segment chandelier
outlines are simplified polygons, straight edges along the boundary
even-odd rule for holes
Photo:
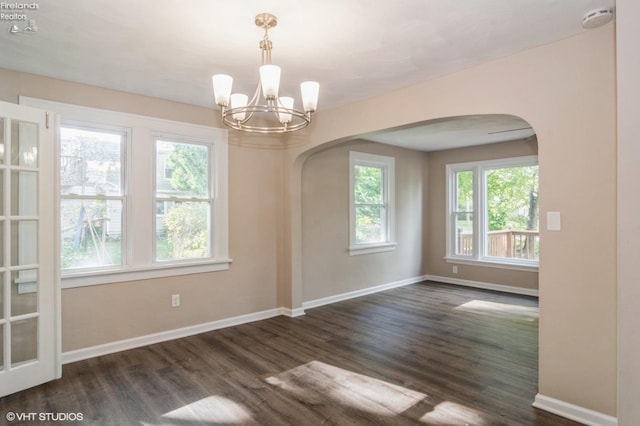
[[[300,84],[302,103],[302,109],[294,109],[294,98],[285,96],[279,96],[278,92],[279,88],[281,68],[271,63],[271,57],[272,43],[269,39],[268,30],[277,25],[277,17],[268,13],[260,13],[255,18],[255,24],[264,30],[264,36],[259,45],[262,53],[262,64],[259,69],[260,77],[253,97],[249,100],[247,95],[231,92],[233,80],[231,76],[218,74],[212,76],[215,102],[221,109],[221,120],[227,126],[237,130],[256,133],[283,133],[303,129],[311,123],[311,114],[316,110],[319,91],[319,83],[312,81],[307,81]]]

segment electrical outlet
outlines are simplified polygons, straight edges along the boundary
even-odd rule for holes
[[[180,305],[180,295],[178,294],[173,294],[171,297],[171,307],[179,307]]]
[[[458,266],[453,266],[452,268],[452,272],[455,274],[459,273],[458,272]]]

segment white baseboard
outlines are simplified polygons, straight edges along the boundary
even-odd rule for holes
[[[70,363],[113,353],[180,338],[224,328],[243,324],[275,317],[280,315],[295,316],[297,315],[289,315],[287,311],[292,313],[300,310],[292,310],[284,308],[277,308],[263,311],[224,319],[215,321],[157,333],[124,340],[117,341],[99,345],[66,352],[63,353],[61,359],[63,364]]]
[[[497,284],[475,281],[439,276],[427,275],[426,279],[433,281],[469,287],[491,290],[504,292],[524,295],[538,297],[539,293],[538,290],[532,289],[528,289]]]
[[[550,412],[558,415],[584,424],[590,426],[617,426],[618,422],[617,418],[595,411],[556,399],[539,394],[537,394],[532,405],[536,408]]]
[[[71,351],[64,352],[61,357],[62,365],[91,358],[162,342],[185,337],[210,331],[257,321],[283,315],[294,318],[305,314],[304,308],[309,308],[323,305],[385,290],[424,281],[426,276],[414,278],[391,283],[317,300],[304,303],[302,308],[293,309],[282,307],[210,322],[133,338],[108,343]]]
[[[281,307],[280,310],[282,315],[284,315],[293,318],[300,316],[305,315],[305,312],[303,308],[298,308],[292,309]]]
[[[118,341],[66,352],[61,355],[62,365],[91,358],[148,345],[185,337],[197,334],[283,315],[294,318],[305,314],[305,309],[313,308],[387,290],[428,280],[479,288],[536,296],[538,295],[537,290],[531,290],[494,284],[427,275],[416,277],[327,297],[310,301],[303,302],[302,307],[293,309],[282,307],[191,326]]]
[[[389,283],[354,291],[349,292],[314,300],[303,302],[302,305],[303,309],[307,309],[321,306],[346,300],[395,288],[421,282],[426,280],[427,276],[425,275]]]

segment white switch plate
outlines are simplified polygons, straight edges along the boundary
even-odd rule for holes
[[[561,213],[559,212],[547,212],[547,230],[550,231],[560,231],[561,229]]]
[[[180,295],[178,294],[173,294],[171,297],[171,306],[174,307],[179,307],[180,305]]]

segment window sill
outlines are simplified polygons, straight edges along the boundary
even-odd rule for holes
[[[382,252],[392,251],[396,249],[397,243],[393,242],[391,243],[369,244],[365,245],[348,247],[349,252],[350,256],[362,255],[367,254]]]
[[[457,257],[448,257],[450,256],[444,258],[447,263],[469,265],[474,266],[495,268],[512,270],[530,272],[538,272],[539,267],[537,263],[524,261],[504,261],[496,259],[473,259]]]
[[[180,263],[158,263],[151,266],[139,267],[127,267],[123,268],[106,270],[78,271],[63,273],[62,280],[62,289],[114,283],[142,280],[172,276],[185,275],[228,270],[232,261],[231,259],[223,259],[211,261]]]

